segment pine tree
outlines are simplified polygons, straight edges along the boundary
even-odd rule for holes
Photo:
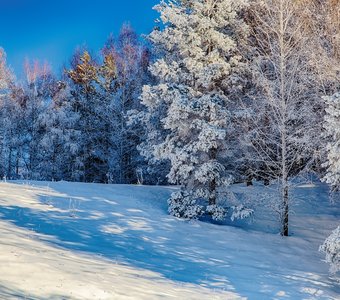
[[[110,109],[109,99],[102,96],[97,88],[100,83],[100,76],[99,72],[100,66],[93,58],[88,51],[85,51],[75,56],[71,68],[67,73],[74,85],[71,89],[71,93],[74,98],[74,111],[79,114],[79,119],[76,125],[75,129],[80,131],[79,149],[81,149],[79,154],[76,173],[82,174],[80,180],[87,182],[107,182],[107,177],[109,170],[109,157],[108,153],[111,147],[110,140],[111,131],[109,115],[113,115]]]
[[[164,28],[160,30],[154,30],[149,37],[162,56],[151,67],[151,72],[156,78],[158,84],[143,86],[142,101],[148,110],[143,117],[155,125],[149,133],[149,143],[143,146],[147,152],[151,150],[155,160],[170,160],[171,169],[168,175],[169,182],[182,185],[181,191],[174,193],[169,201],[169,212],[177,217],[195,218],[206,212],[216,219],[225,217],[225,209],[221,206],[223,195],[220,190],[230,183],[232,174],[225,167],[225,162],[231,159],[229,149],[228,139],[230,139],[231,121],[230,111],[234,100],[234,95],[241,87],[241,76],[244,66],[238,47],[244,38],[247,29],[239,15],[246,2],[242,1],[218,0],[194,1],[179,1],[163,2],[155,8],[160,12]]]

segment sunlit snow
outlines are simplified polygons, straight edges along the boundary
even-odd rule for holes
[[[329,203],[326,186],[319,184],[297,187],[295,191],[296,201],[302,201],[294,209],[291,220],[292,237],[284,238],[273,231],[276,218],[263,218],[255,213],[252,225],[243,220],[235,223],[233,227],[177,219],[168,215],[166,200],[175,187],[159,187],[88,184],[60,182],[56,183],[40,182],[12,182],[0,184],[0,299],[240,299],[338,299],[340,289],[336,277],[330,277],[322,253],[317,252],[319,246],[339,221],[339,206]],[[238,185],[233,187],[236,195],[255,195],[264,187],[260,186],[248,187]]]

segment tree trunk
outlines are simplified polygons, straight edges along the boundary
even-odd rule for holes
[[[287,133],[288,125],[287,127],[288,104],[288,100],[289,94],[286,93],[289,89],[286,82],[287,78],[287,44],[285,40],[286,28],[286,22],[284,14],[284,0],[280,0],[279,7],[280,8],[279,15],[279,70],[280,78],[280,109],[282,113],[281,134],[281,144],[282,166],[282,210],[282,223],[281,236],[288,236],[288,219],[289,215],[288,196],[289,198],[288,189],[288,177],[287,158],[288,154]]]
[[[19,177],[19,153],[17,150],[16,157],[16,164],[15,169],[16,167],[16,179],[20,178]]]
[[[288,185],[287,180],[284,184],[283,189],[283,211],[282,222],[282,226],[281,235],[284,236],[288,236],[289,232],[288,230],[289,220],[289,200]]]
[[[217,199],[216,193],[217,183],[216,185],[216,180],[214,177],[209,183],[209,205],[216,205],[216,197]],[[215,161],[217,157],[217,150],[218,149],[214,148],[210,150],[209,155],[209,159]]]
[[[12,173],[12,147],[10,147],[9,152],[8,162],[7,171],[7,179],[11,179]]]

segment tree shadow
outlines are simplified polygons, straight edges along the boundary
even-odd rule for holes
[[[275,235],[224,226],[179,220],[168,215],[166,200],[172,189],[137,186],[112,186],[93,184],[52,183],[47,193],[37,189],[37,205],[26,207],[18,205],[0,206],[0,218],[20,227],[39,233],[38,238],[44,242],[62,248],[102,257],[112,262],[155,272],[168,279],[181,283],[191,283],[214,289],[233,291],[254,299],[286,297],[301,299],[315,290],[320,294],[323,290],[331,292],[333,284],[326,279],[326,275],[317,271],[315,267],[309,267],[305,264],[298,266],[304,254],[303,246],[310,247],[309,241],[299,242],[302,249],[296,249],[294,237],[284,240]],[[314,274],[320,274],[320,278],[307,281],[303,279]],[[323,282],[326,284],[318,288],[318,282]],[[292,257],[292,253],[301,257]],[[39,183],[40,188],[45,183]],[[229,238],[217,239],[223,236]],[[294,251],[290,252],[290,246]]]
[[[214,270],[215,263],[207,257],[205,252],[198,247],[183,250],[181,245],[183,240],[190,238],[185,235],[176,225],[181,222],[166,215],[166,201],[159,203],[159,192],[156,188],[155,195],[150,195],[143,208],[126,205],[122,208],[113,198],[120,199],[135,197],[123,191],[119,192],[111,198],[101,193],[89,193],[85,200],[80,200],[79,195],[85,195],[77,191],[70,192],[61,196],[53,196],[39,195],[39,202],[49,207],[56,207],[61,210],[45,210],[16,206],[0,206],[0,218],[10,222],[19,227],[34,231],[40,234],[39,239],[45,242],[62,248],[100,256],[111,261],[153,271],[160,274],[167,279],[185,283],[199,284],[206,287],[216,288],[223,282],[222,288],[234,289],[222,272]],[[79,207],[70,208],[69,201],[77,198],[80,202]],[[161,215],[153,219],[149,208],[162,211]],[[152,197],[158,200],[158,204],[154,205]],[[55,185],[52,192],[59,192]],[[65,193],[62,188],[60,193]]]
[[[59,295],[53,294],[52,294],[41,296],[33,296],[24,291],[20,290],[17,288],[11,288],[7,286],[0,284],[0,299],[8,300],[13,299],[35,300],[55,300],[68,299],[68,297],[64,295],[58,294]]]

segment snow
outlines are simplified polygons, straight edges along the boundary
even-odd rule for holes
[[[297,186],[294,192],[295,203],[290,221],[292,237],[284,238],[277,234],[275,216],[262,210],[255,210],[252,221],[240,220],[228,226],[178,219],[167,214],[167,199],[177,187],[160,187],[92,184],[59,182],[1,182],[0,190],[0,299],[182,299],[339,299],[340,289],[337,275],[330,275],[323,254],[317,250],[325,239],[338,225],[340,216],[339,203],[329,203],[327,186],[319,183]],[[264,188],[260,185],[251,186],[237,185],[232,187],[236,197],[257,197]]]

